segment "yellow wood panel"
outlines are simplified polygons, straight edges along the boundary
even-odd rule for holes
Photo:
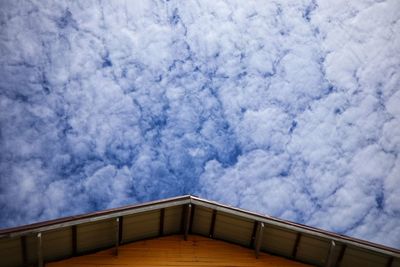
[[[310,266],[283,258],[263,253],[256,259],[253,250],[221,241],[211,239],[194,235],[189,236],[188,241],[184,241],[181,235],[174,235],[148,240],[140,241],[120,246],[118,256],[113,255],[113,249],[105,250],[97,253],[84,256],[76,257],[61,261],[46,264],[47,267],[67,267],[120,266],[208,266],[228,266],[232,267],[239,266],[285,266],[289,267],[294,266]]]

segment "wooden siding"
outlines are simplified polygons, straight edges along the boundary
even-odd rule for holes
[[[225,242],[194,235],[190,235],[187,241],[183,241],[181,235],[176,235],[141,241],[120,246],[118,256],[114,256],[113,249],[105,250],[94,254],[83,256],[46,264],[46,267],[64,267],[115,266],[192,266],[229,266],[233,267],[238,266],[246,266],[250,267],[255,266],[288,266],[310,266],[283,258],[261,253],[258,259],[255,258],[253,250]]]

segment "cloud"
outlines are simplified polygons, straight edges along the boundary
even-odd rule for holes
[[[244,208],[393,246],[400,247],[399,153],[400,143],[399,45],[397,1],[360,1],[350,2],[302,1],[262,4],[258,1],[184,1],[138,1],[133,4],[128,1],[102,2],[88,1],[48,3],[44,1],[22,2],[2,1],[0,11],[0,128],[0,226],[5,227],[149,200],[190,193]]]

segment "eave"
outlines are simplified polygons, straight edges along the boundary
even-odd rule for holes
[[[191,233],[214,238],[252,248],[256,257],[261,250],[266,252],[298,261],[319,266],[350,266],[355,263],[369,262],[369,266],[400,266],[400,251],[396,249],[334,233],[316,228],[224,205],[194,196],[184,196],[155,201],[53,220],[12,228],[0,230],[0,266],[4,266],[1,253],[13,256],[12,266],[22,266],[35,263],[39,266],[43,266],[44,262],[66,258],[95,251],[106,248],[113,247],[118,251],[118,246],[122,244],[165,235],[181,233],[184,239]],[[109,238],[102,243],[86,244],[84,250],[82,244],[77,241],[89,235],[83,231],[107,232]],[[143,235],[129,233],[133,224],[128,224],[129,221],[135,223],[135,227],[143,227]],[[54,242],[54,246],[66,246],[58,250],[63,252],[50,252],[46,247],[51,246],[50,242]],[[54,240],[56,232],[66,240],[63,244],[57,244]],[[53,239],[49,238],[51,234]]]

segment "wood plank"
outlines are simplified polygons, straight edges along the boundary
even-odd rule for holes
[[[285,266],[289,267],[294,266],[310,266],[281,257],[269,255],[260,251],[258,260],[254,256],[254,250],[222,241],[210,239],[202,236],[190,235],[187,237],[187,241],[182,240],[181,235],[175,235],[161,237],[154,239],[144,240],[120,246],[118,257],[115,256],[112,249],[105,250],[97,253],[46,264],[47,267],[71,267],[106,266],[110,267],[123,266],[152,266],[156,267],[161,266],[208,266],[212,267],[219,266],[243,267],[262,266]]]

